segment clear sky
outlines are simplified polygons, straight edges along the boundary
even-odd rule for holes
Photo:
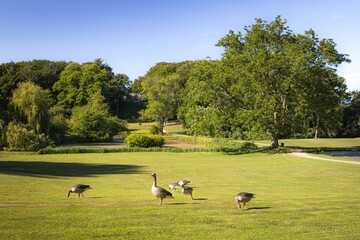
[[[338,51],[349,55],[352,63],[343,63],[339,69],[339,74],[345,78],[349,90],[360,90],[360,0],[215,0],[59,0],[0,0],[0,63],[24,61],[39,59],[73,61],[80,63],[91,61],[100,58],[111,67],[115,73],[126,73],[132,80],[143,75],[159,61],[176,62],[186,60],[197,60],[207,58],[220,59],[223,49],[215,46],[218,40],[227,34],[229,30],[243,31],[244,27],[255,23],[255,18],[261,18],[270,22],[278,15],[287,20],[290,28],[296,33],[302,33],[312,27],[320,38],[331,38],[336,42]]]

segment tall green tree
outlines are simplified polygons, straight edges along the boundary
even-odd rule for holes
[[[87,104],[89,100],[91,95],[100,90],[103,95],[110,81],[113,79],[113,74],[111,68],[107,65],[102,63],[102,62],[99,58],[93,62],[85,63],[81,65],[75,62],[68,64],[66,68],[62,72],[59,80],[54,84],[53,89],[57,93],[58,105],[64,106],[69,115],[72,109],[76,106],[82,106]]]
[[[20,115],[24,116],[30,126],[38,133],[48,133],[50,120],[49,113],[50,104],[49,95],[48,91],[44,90],[40,87],[30,82],[23,82],[25,83],[20,83],[18,88],[14,91],[11,102]]]
[[[227,70],[224,66],[221,61],[215,61],[207,59],[209,60],[196,61],[193,66],[189,74],[189,78],[187,82],[183,101],[179,111],[179,118],[184,124],[190,133],[198,135],[219,136],[229,136],[233,135],[234,129],[232,122],[234,115],[235,100],[230,92],[231,80],[227,75]]]
[[[344,88],[343,80],[336,75],[336,66],[350,60],[346,58],[347,55],[338,53],[332,40],[325,39],[321,40],[316,39],[314,32],[308,32],[303,35],[295,35],[286,24],[279,15],[273,22],[269,23],[261,19],[257,19],[254,25],[245,27],[245,36],[240,31],[237,35],[232,31],[216,44],[225,48],[222,61],[232,70],[235,84],[233,88],[239,90],[233,94],[242,100],[237,112],[239,120],[247,129],[247,131],[255,133],[268,133],[271,138],[271,147],[279,147],[278,141],[279,137],[294,131],[298,128],[300,122],[309,121],[315,118],[310,114],[323,110],[326,105],[314,105],[309,96],[316,94],[316,101],[324,101],[332,107],[339,106],[341,98],[325,98],[327,94],[335,95],[341,93]],[[322,117],[323,125],[334,120],[325,118],[332,113],[328,113]],[[312,88],[315,83],[323,86],[316,89]]]
[[[127,100],[129,96],[130,82],[129,77],[125,74],[117,74],[112,77],[112,78],[105,86],[104,95],[106,98],[110,108],[110,112],[116,116],[120,117],[120,114],[121,106],[124,105]]]
[[[147,106],[144,114],[149,118],[155,119],[159,123],[160,131],[162,134],[166,122],[171,118],[176,116],[182,91],[184,87],[184,82],[186,81],[184,72],[179,70],[185,63],[166,63],[162,62],[157,64],[148,71],[146,75],[142,78],[141,83],[142,93],[147,100]]]

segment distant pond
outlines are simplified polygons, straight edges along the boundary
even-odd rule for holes
[[[353,157],[360,157],[360,151],[324,151],[320,153],[332,156],[336,156]]]

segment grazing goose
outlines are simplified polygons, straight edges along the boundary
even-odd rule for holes
[[[90,186],[90,185],[77,184],[73,186],[68,192],[67,198],[69,197],[71,193],[78,193],[78,198],[80,198],[80,194],[81,194],[83,198],[84,197],[83,192],[87,190],[91,189]]]
[[[246,192],[241,192],[237,194],[235,198],[239,209],[244,210],[245,208],[245,204],[251,200],[253,198],[255,198],[255,194]],[[243,203],[243,205],[240,204]]]
[[[186,180],[182,180],[177,183],[179,184],[177,185],[184,186],[191,183],[191,181]]]
[[[190,195],[192,200],[193,200],[193,198],[192,194],[193,190],[191,187],[188,187],[183,185],[181,187],[182,189],[182,193],[185,195]]]
[[[155,197],[160,198],[160,205],[162,205],[163,199],[167,197],[172,198],[173,198],[172,193],[171,193],[163,188],[157,186],[157,178],[156,173],[152,173],[151,176],[153,176],[154,180],[152,187],[152,192]]]
[[[180,185],[177,183],[172,183],[170,184],[169,185],[169,189],[172,190],[177,190],[175,189],[180,188]]]

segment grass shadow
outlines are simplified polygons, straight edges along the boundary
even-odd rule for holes
[[[208,198],[195,198],[192,200],[208,200]]]
[[[136,165],[102,164],[69,163],[59,162],[28,161],[27,161],[0,161],[0,173],[11,175],[16,175],[36,177],[49,177],[47,178],[56,177],[89,177],[98,175],[109,174],[131,174],[140,173],[140,170],[143,166]]]
[[[250,207],[246,210],[260,210],[267,209],[271,209],[271,207]]]

